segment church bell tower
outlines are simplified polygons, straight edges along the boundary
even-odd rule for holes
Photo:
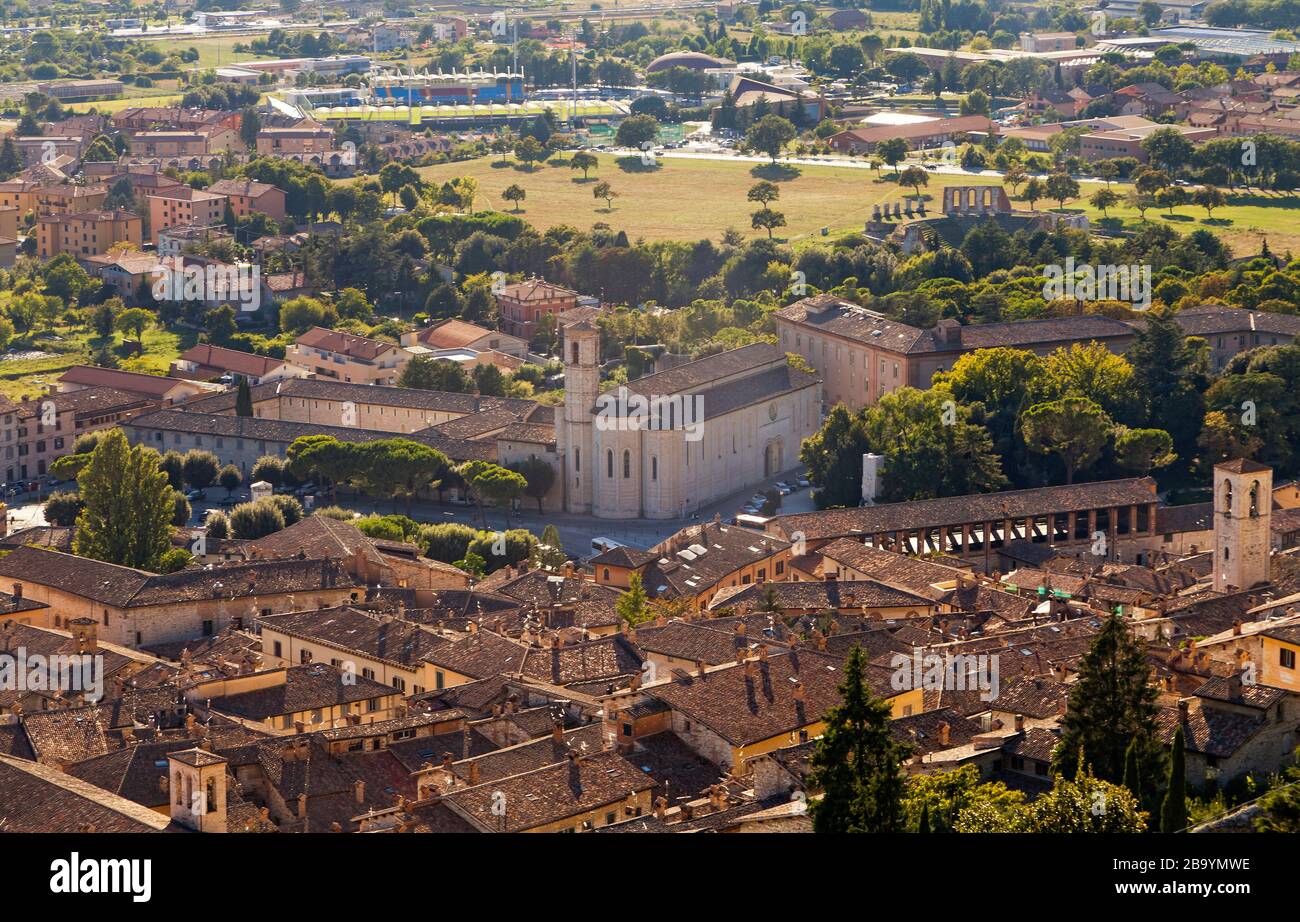
[[[1214,466],[1214,560],[1213,577],[1215,590],[1248,589],[1269,579],[1269,558],[1271,542],[1272,468],[1249,459],[1237,459]]]
[[[576,515],[592,513],[593,480],[596,469],[593,444],[594,408],[598,395],[600,374],[599,351],[600,332],[589,321],[583,320],[563,328],[563,359],[565,376],[562,435],[565,510]]]

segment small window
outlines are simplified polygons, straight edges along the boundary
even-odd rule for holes
[[[1282,668],[1294,670],[1296,665],[1296,654],[1294,650],[1284,648],[1280,650],[1279,663]]]

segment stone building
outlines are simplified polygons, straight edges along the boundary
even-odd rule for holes
[[[555,424],[559,455],[562,459],[566,511],[604,518],[678,518],[706,504],[778,474],[795,464],[800,443],[818,429],[820,422],[820,379],[791,367],[782,351],[768,344],[754,344],[641,378],[616,392],[599,394],[599,332],[585,320],[564,329],[565,402]]]

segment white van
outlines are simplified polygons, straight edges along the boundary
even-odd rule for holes
[[[593,554],[599,555],[615,548],[622,547],[626,547],[623,543],[607,537],[597,537],[592,539],[591,544]]]

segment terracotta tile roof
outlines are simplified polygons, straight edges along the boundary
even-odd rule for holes
[[[841,538],[821,547],[818,552],[823,560],[843,565],[880,582],[933,598],[938,598],[941,591],[934,588],[935,584],[951,583],[968,574],[967,570],[960,570],[880,548],[871,547],[854,538]]]
[[[150,408],[156,405],[154,401],[138,394],[102,386],[91,386],[72,391],[43,396],[20,404],[18,414],[20,419],[30,419],[41,415],[45,403],[53,403],[58,413],[72,412],[77,419],[92,418],[114,413],[123,413]]]
[[[529,648],[519,671],[524,675],[556,685],[595,680],[640,672],[642,659],[622,635],[614,635],[591,641],[557,647]]]
[[[0,832],[81,832],[93,827],[96,832],[156,832],[170,827],[170,819],[152,810],[48,766],[0,755]]]
[[[1044,676],[1017,678],[1001,686],[995,706],[997,710],[1022,715],[1036,719],[1047,719],[1062,713],[1061,709],[1068,697],[1068,685]]]
[[[346,653],[357,653],[403,667],[414,668],[419,666],[424,655],[449,641],[416,624],[372,614],[348,607],[263,616],[258,619],[263,630],[270,629],[329,646]]]
[[[479,340],[484,337],[493,335],[494,331],[456,318],[448,318],[437,322],[419,331],[416,338],[422,344],[437,348],[454,348],[466,346]]]
[[[789,537],[794,531],[802,531],[809,541],[860,534],[866,535],[913,529],[1025,518],[1049,512],[1060,513],[1106,507],[1122,507],[1156,502],[1155,482],[1149,478],[1128,479],[957,496],[898,503],[890,503],[852,509],[829,510],[776,517],[767,525],[769,533]]]
[[[164,399],[175,388],[183,385],[193,387],[173,378],[138,373],[92,366],[77,365],[70,368],[58,379],[61,384],[73,384],[85,387],[100,386],[113,388],[117,390],[149,397],[155,399]]]
[[[270,191],[278,191],[274,185],[251,180],[235,179],[223,179],[213,183],[208,188],[209,192],[221,195],[236,195],[256,198]]]
[[[544,301],[570,299],[578,297],[578,293],[559,285],[554,284],[540,278],[532,278],[521,282],[513,283],[502,288],[496,295],[498,299],[502,298],[525,302],[534,301]]]
[[[1186,335],[1202,336],[1232,333],[1251,333],[1258,332],[1292,337],[1300,335],[1300,317],[1263,311],[1257,311],[1220,305],[1203,305],[1198,307],[1186,308],[1174,314],[1174,318]]]
[[[138,742],[118,750],[71,765],[67,770],[68,774],[149,808],[167,807],[169,803],[169,792],[167,787],[159,783],[159,778],[166,778],[169,772],[166,763],[169,754],[195,748],[201,740],[193,738],[181,738],[156,741]]]
[[[485,678],[505,673],[518,673],[529,650],[526,646],[488,631],[481,630],[467,637],[441,645],[425,654],[424,659],[432,664],[472,678]]]
[[[451,767],[452,773],[465,782],[473,777],[472,772],[477,771],[478,782],[484,784],[565,762],[569,751],[575,750],[583,754],[603,751],[602,726],[599,722],[564,731],[562,742],[556,742],[551,735],[454,762]]]
[[[1229,758],[1267,725],[1263,717],[1207,707],[1191,706],[1184,721],[1178,708],[1161,708],[1157,712],[1157,736],[1166,745],[1172,745],[1175,733],[1179,725],[1183,725],[1186,747],[1189,751],[1218,758]]]
[[[761,563],[788,549],[790,544],[780,538],[736,526],[729,526],[713,523],[703,523],[685,527],[649,549],[649,553],[657,555],[642,579],[649,595],[660,597],[695,596],[710,590],[721,581],[742,568]],[[770,571],[767,578],[775,578],[776,574]]]
[[[156,430],[247,439],[288,444],[302,436],[323,434],[333,436],[341,441],[362,442],[399,438],[420,442],[441,451],[453,460],[497,460],[495,443],[447,438],[430,430],[408,433],[340,427],[267,418],[218,415],[187,406],[185,410],[167,409],[141,415],[130,420],[126,425],[137,430]]]
[[[896,742],[910,744],[913,748],[913,754],[923,755],[949,748],[968,744],[976,736],[983,732],[980,724],[962,715],[951,708],[940,708],[894,719],[889,724],[890,733]],[[942,739],[945,725],[949,734],[946,742]]]
[[[341,354],[367,361],[372,361],[386,352],[400,348],[391,343],[315,326],[297,338],[296,343],[300,346]]]
[[[483,831],[517,832],[562,821],[570,817],[605,807],[621,806],[631,794],[652,789],[657,783],[614,752],[598,752],[532,771],[453,792],[444,796],[442,803]],[[503,799],[505,804],[504,816],[493,813],[493,805]]]
[[[110,748],[105,726],[98,707],[85,706],[24,714],[21,718],[28,738],[38,760],[43,762],[69,764],[106,754]]]
[[[1053,752],[1059,742],[1059,736],[1046,728],[1038,727],[1030,727],[1021,734],[1003,743],[1001,749],[1005,753],[1046,763],[1051,763]]]
[[[190,348],[180,356],[180,360],[193,362],[201,366],[215,368],[244,375],[259,377],[267,374],[284,364],[284,360],[217,346],[207,343],[201,343]]]
[[[209,706],[214,710],[230,716],[260,721],[274,717],[397,694],[392,687],[352,673],[347,673],[326,664],[316,663],[283,668],[285,682],[259,689],[210,699]]]
[[[381,385],[365,385],[314,378],[295,378],[256,385],[249,390],[254,403],[281,398],[351,401],[360,406],[369,405],[426,410],[449,413],[470,414],[492,409],[505,408],[512,410],[521,418],[534,421],[539,407],[536,401],[517,398],[503,398]],[[195,412],[233,414],[237,394],[232,390],[188,403],[186,408]]]
[[[895,588],[874,580],[830,580],[814,582],[804,581],[754,584],[721,588],[709,603],[710,610],[724,606],[751,610],[771,592],[776,605],[782,610],[811,608],[824,609],[860,609],[933,606],[934,601],[928,597]]]
[[[768,656],[768,660],[751,663],[748,671],[745,666],[733,665],[707,670],[704,676],[692,675],[642,687],[646,694],[662,701],[686,717],[704,725],[735,746],[751,744],[798,730],[821,720],[829,708],[839,703],[838,685],[844,680],[839,658],[802,650]],[[868,665],[866,680],[876,694],[893,697],[897,694],[890,687],[891,670]],[[797,687],[803,688],[804,700],[796,699]]]
[[[1000,347],[1022,348],[1055,343],[1097,341],[1132,338],[1134,327],[1122,321],[1096,315],[955,326],[956,343],[949,342],[946,336],[933,330],[920,329],[890,320],[875,312],[831,295],[819,295],[799,301],[776,312],[779,317],[887,351],[911,355]]]

